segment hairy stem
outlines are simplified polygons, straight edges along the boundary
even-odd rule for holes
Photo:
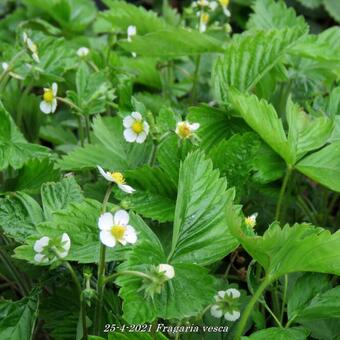
[[[292,170],[293,169],[289,166],[288,165],[286,172],[280,191],[278,200],[276,208],[275,216],[275,220],[279,221],[281,213],[281,211],[283,200],[286,190],[287,186]]]
[[[241,318],[236,331],[234,339],[236,340],[240,340],[246,326],[249,317],[256,303],[260,298],[268,285],[271,283],[272,279],[270,276],[266,276],[262,282],[258,289],[252,297],[244,310]]]
[[[193,76],[193,83],[191,93],[191,103],[193,104],[195,103],[197,99],[197,95],[198,79],[201,57],[199,54],[196,58],[195,63],[195,68]]]
[[[105,286],[105,261],[106,247],[101,242],[100,249],[100,255],[98,269],[97,293],[97,299],[95,312],[94,325],[94,334],[98,336],[100,332],[103,302],[103,298]],[[106,210],[107,204],[112,191],[112,183],[110,183],[108,187],[105,195],[103,200],[101,212],[103,214]]]

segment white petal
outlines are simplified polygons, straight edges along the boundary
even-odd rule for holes
[[[65,250],[65,251],[60,252],[59,250],[58,253],[58,254],[60,258],[63,258],[67,257],[68,253],[69,252]]]
[[[136,139],[136,142],[140,144],[144,142],[147,136],[147,134],[143,131],[140,133],[139,133]]]
[[[200,124],[198,123],[192,123],[194,124],[190,124],[190,130],[193,132],[197,130],[200,126]]]
[[[217,7],[218,5],[216,1],[211,1],[209,4],[210,9],[214,11]]]
[[[128,37],[130,37],[136,35],[137,31],[137,30],[136,26],[130,25],[129,27],[128,25],[127,32]]]
[[[146,134],[150,133],[149,132],[149,124],[145,121],[143,121],[143,129]]]
[[[52,91],[54,96],[56,96],[57,95],[58,87],[57,83],[55,82],[53,82],[52,87]]]
[[[46,236],[43,236],[43,237],[36,241],[33,248],[35,252],[39,253],[42,252],[45,247],[48,246],[50,238]]]
[[[223,11],[225,15],[225,16],[230,17],[231,15],[230,11],[229,10],[226,6],[223,6]]]
[[[232,296],[235,300],[235,298],[239,298],[240,297],[240,293],[237,289],[231,288],[229,289],[227,289],[225,293],[230,296]]]
[[[40,59],[37,53],[33,53],[32,56],[33,60],[38,63],[40,63]]]
[[[3,62],[2,65],[3,70],[5,71],[9,68],[9,64],[5,62]]]
[[[34,260],[39,263],[45,263],[49,262],[47,256],[43,254],[39,253],[38,253],[34,256]]]
[[[98,221],[98,225],[99,229],[107,231],[111,229],[114,224],[114,219],[112,214],[108,212],[106,212],[99,217]]]
[[[158,267],[158,271],[161,272],[163,272],[168,279],[172,279],[175,275],[175,272],[174,267],[168,264],[160,264]]]
[[[131,129],[125,129],[124,132],[124,137],[126,141],[132,143],[130,142],[135,142],[137,138],[137,134]]]
[[[224,318],[229,321],[235,321],[239,319],[240,317],[240,312],[238,311],[233,311],[232,313],[228,312],[224,314]]]
[[[129,215],[126,211],[121,209],[122,210],[119,210],[115,213],[113,218],[114,224],[115,225],[126,226],[128,224],[129,220]]]
[[[127,242],[132,244],[136,243],[137,239],[137,234],[135,230],[132,226],[128,225],[126,230],[125,233],[124,238]]]
[[[100,234],[100,241],[105,245],[108,247],[114,247],[116,245],[116,241],[114,237],[111,232],[112,231],[101,231]]]
[[[76,51],[78,52],[76,52],[79,57],[84,57],[88,55],[90,51],[87,47],[81,47]]]
[[[43,113],[47,114],[51,113],[52,109],[51,104],[44,101],[43,101],[41,102],[40,103],[40,109]]]
[[[131,186],[124,184],[118,184],[118,187],[123,191],[129,194],[133,193],[136,190],[131,187]]]
[[[67,252],[68,252],[71,246],[71,241],[69,235],[67,233],[63,233],[62,236],[61,240],[63,249]]]
[[[218,318],[222,317],[222,313],[223,314],[221,309],[220,309],[218,305],[213,305],[210,310],[212,316],[213,316],[217,318]]]
[[[218,291],[218,293],[217,294],[220,299],[223,299],[226,293],[225,291]]]
[[[123,126],[126,128],[130,128],[133,124],[135,121],[135,120],[132,116],[128,115],[130,116],[126,116],[123,120]]]
[[[51,111],[53,114],[56,110],[57,106],[57,100],[55,99],[53,99],[51,105]]]
[[[103,168],[97,165],[97,168],[102,176],[107,180],[111,182],[114,182],[113,178],[106,172],[105,172]]]
[[[135,119],[140,121],[142,120],[142,116],[139,112],[135,111],[131,113],[131,116]]]

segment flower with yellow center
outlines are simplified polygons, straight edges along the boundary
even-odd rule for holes
[[[220,4],[222,7],[224,13],[228,18],[231,14],[228,8],[227,8],[230,2],[229,0],[218,0]]]
[[[245,218],[245,222],[246,226],[252,229],[255,227],[256,223],[256,219],[258,215],[258,213],[255,213]]]
[[[108,212],[101,215],[98,221],[98,226],[100,230],[100,240],[105,246],[110,247],[115,247],[118,242],[123,245],[132,244],[136,243],[137,239],[137,234],[135,230],[129,223],[129,214],[124,210],[119,210],[113,215]]]
[[[130,194],[135,191],[132,187],[126,184],[125,183],[125,179],[122,173],[120,172],[111,172],[105,171],[102,167],[98,166],[97,167],[100,173],[107,181],[116,183],[119,188],[123,191]]]
[[[125,117],[123,121],[123,125],[125,129],[124,132],[124,137],[126,141],[132,143],[132,142],[143,143],[146,139],[149,132],[149,124],[144,120],[143,119],[142,115],[138,112],[132,112],[130,116]]]
[[[192,136],[196,130],[200,127],[200,124],[198,123],[192,123],[192,124],[187,121],[177,122],[176,130],[175,131],[178,136],[182,139],[186,139],[192,137]]]
[[[40,105],[40,109],[43,113],[47,114],[55,112],[57,107],[57,98],[56,100],[57,95],[58,85],[55,83],[53,83],[51,88],[44,88],[43,101],[41,101]]]
[[[200,16],[200,20],[199,31],[201,32],[205,32],[207,28],[207,26],[209,19],[209,14],[204,12],[202,12]]]

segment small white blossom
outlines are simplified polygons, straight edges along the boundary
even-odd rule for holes
[[[129,214],[124,210],[119,210],[113,215],[108,212],[101,215],[98,221],[98,226],[100,230],[100,240],[105,246],[110,247],[115,247],[118,242],[125,246],[127,243],[134,244],[137,240],[137,234],[135,230],[129,223]]]
[[[258,213],[253,213],[253,214],[245,218],[245,221],[246,225],[252,229],[255,227],[256,223],[256,219],[258,215]]]
[[[119,188],[123,191],[130,194],[136,190],[131,187],[131,186],[125,184],[125,179],[122,173],[120,172],[110,172],[106,171],[101,167],[97,165],[97,168],[102,176],[108,181],[111,182],[116,183]]]
[[[173,278],[175,276],[175,272],[174,267],[168,264],[160,264],[158,267],[158,272],[160,272],[164,273],[165,277],[169,280]]]
[[[230,0],[218,0],[220,4],[221,5],[225,16],[230,17],[231,14],[228,8],[228,7]]]
[[[41,101],[40,105],[40,109],[43,113],[47,114],[55,112],[57,107],[57,98],[56,100],[57,95],[58,85],[54,81],[51,88],[44,88],[43,101]]]
[[[60,250],[57,250],[59,257],[63,258],[67,256],[69,252],[71,245],[71,241],[69,236],[67,233],[63,233],[61,239]]]
[[[2,67],[4,71],[8,70],[9,66],[9,64],[5,62],[2,62]]]
[[[209,14],[204,12],[200,14],[200,20],[199,27],[199,31],[202,33],[206,31],[208,22],[209,22]]]
[[[200,124],[198,123],[192,123],[192,124],[187,121],[177,122],[176,130],[175,131],[178,136],[183,139],[190,138],[193,134],[196,130],[197,131],[200,126]]]
[[[210,1],[209,6],[209,7],[213,12],[218,6],[218,5],[217,1]]]
[[[217,318],[221,318],[224,314],[224,318],[228,321],[235,321],[239,319],[240,315],[238,304],[238,301],[240,297],[240,292],[234,288],[230,288],[225,291],[219,291],[214,297],[216,302],[212,306],[210,310],[212,316]]]
[[[78,52],[76,52],[79,57],[83,58],[87,56],[90,52],[89,48],[85,47],[81,47],[76,51]]]
[[[129,27],[128,25],[127,32],[127,38],[128,42],[131,42],[132,41],[132,37],[136,35],[137,34],[137,30],[136,26],[130,25]]]
[[[125,129],[124,132],[124,137],[126,141],[132,143],[132,142],[143,143],[146,139],[149,132],[149,124],[144,120],[143,119],[142,115],[138,112],[132,112],[130,116],[125,117],[123,121],[123,125]]]

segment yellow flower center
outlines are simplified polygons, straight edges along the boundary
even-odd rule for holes
[[[209,20],[209,15],[207,13],[203,13],[201,16],[201,19],[202,23],[207,24]]]
[[[180,124],[178,128],[178,132],[180,136],[180,137],[185,138],[186,138],[190,137],[191,133],[190,127],[186,124],[181,124],[181,126]]]
[[[253,229],[255,226],[256,225],[256,221],[254,217],[250,216],[245,218],[245,222],[247,226]]]
[[[127,227],[119,225],[114,225],[111,229],[111,233],[117,241],[120,241],[123,237],[125,233]]]
[[[221,6],[226,7],[229,5],[230,0],[219,0],[219,1],[221,5]]]
[[[113,172],[111,173],[110,174],[111,178],[118,184],[124,184],[125,182],[125,180],[123,174],[119,172]]]
[[[143,130],[143,125],[141,121],[135,121],[132,126],[132,130],[137,134],[141,133]]]
[[[53,101],[54,97],[54,95],[52,89],[47,89],[49,90],[45,90],[43,96],[44,101],[48,102],[49,103]]]

